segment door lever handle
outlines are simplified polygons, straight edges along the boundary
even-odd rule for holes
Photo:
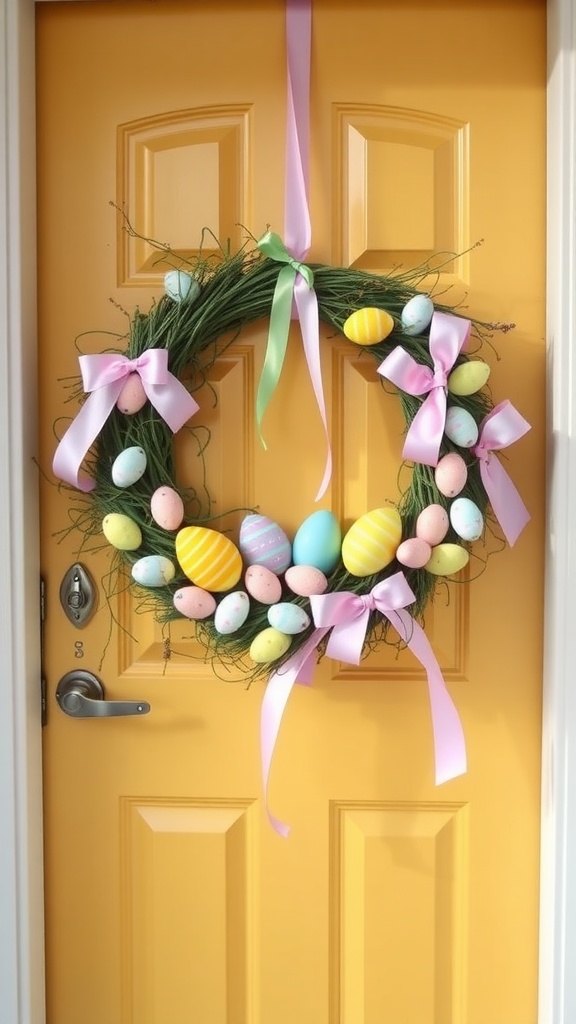
[[[104,689],[100,680],[92,673],[81,670],[75,670],[62,677],[56,691],[56,699],[61,709],[68,715],[76,718],[132,716],[146,714],[150,711],[150,704],[144,701],[110,701],[104,699]]]

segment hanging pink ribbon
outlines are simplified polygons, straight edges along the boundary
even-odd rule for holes
[[[433,361],[433,369],[417,362],[400,346],[396,347],[378,367],[378,372],[390,380],[401,390],[414,396],[427,395],[408,429],[403,450],[403,459],[432,466],[437,466],[445,424],[447,402],[446,393],[448,376],[470,331],[470,321],[450,314],[435,312],[432,318],[429,337],[429,348]]]
[[[500,461],[494,452],[507,447],[522,437],[531,427],[510,402],[505,400],[493,408],[480,424],[478,444],[470,450],[480,461],[480,473],[483,484],[497,519],[508,542],[512,546],[531,518],[517,490]]]
[[[145,392],[150,402],[175,434],[200,407],[182,384],[168,369],[168,351],[164,349],[149,349],[135,359],[112,353],[79,356],[79,361],[84,390],[89,396],[59,443],[53,461],[53,472],[61,479],[85,492],[95,488],[95,480],[80,475],[81,463],[102,429],[121,392],[127,377],[133,372],[139,375]]]

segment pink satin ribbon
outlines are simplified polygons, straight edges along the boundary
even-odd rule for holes
[[[512,546],[531,518],[517,490],[500,461],[494,452],[510,445],[523,436],[531,427],[510,402],[505,400],[493,408],[480,424],[478,444],[470,450],[480,461],[480,472],[482,482],[496,517],[508,542]]]
[[[132,373],[138,373],[148,399],[175,434],[200,407],[182,384],[168,369],[168,351],[164,349],[149,349],[135,359],[112,353],[79,356],[79,360],[84,390],[89,396],[59,443],[53,461],[53,471],[57,477],[85,492],[93,490],[96,482],[87,476],[80,476],[81,463],[102,429],[121,392],[127,377]]]
[[[432,466],[437,465],[445,425],[447,402],[446,393],[448,376],[470,331],[470,321],[450,314],[435,312],[432,318],[429,337],[429,348],[433,361],[433,370],[417,362],[400,346],[396,347],[378,367],[378,372],[393,382],[401,390],[414,396],[427,395],[408,429],[403,450],[403,459]]]

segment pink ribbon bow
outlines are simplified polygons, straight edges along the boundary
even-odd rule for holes
[[[414,396],[427,395],[411,424],[406,437],[403,452],[404,459],[436,467],[445,425],[447,401],[446,396],[447,378],[470,331],[470,321],[450,314],[435,312],[432,318],[429,337],[429,348],[433,361],[433,369],[417,362],[400,346],[396,347],[378,367],[378,372],[389,379],[401,390]]]
[[[523,436],[531,427],[510,402],[505,400],[493,408],[480,424],[478,444],[470,450],[480,461],[480,473],[482,482],[497,519],[508,542],[512,546],[531,518],[514,484],[494,452],[510,445]]]
[[[59,443],[53,461],[53,470],[56,476],[85,492],[91,491],[95,486],[95,481],[85,476],[80,478],[81,463],[104,425],[121,392],[127,377],[134,372],[140,376],[144,390],[149,400],[175,434],[200,407],[182,384],[168,369],[168,351],[164,349],[149,349],[135,359],[112,353],[79,356],[79,360],[84,390],[89,396]]]

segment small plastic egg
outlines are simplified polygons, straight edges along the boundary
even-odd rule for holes
[[[163,529],[169,531],[176,530],[182,523],[184,516],[184,506],[182,498],[173,488],[165,486],[156,489],[152,495],[150,502],[150,508],[152,517],[157,524]]]
[[[355,576],[364,577],[380,571],[392,561],[402,537],[402,521],[397,509],[390,507],[371,510],[354,522],[346,534],[342,544],[342,559],[347,570]]]
[[[292,637],[284,633],[273,627],[267,627],[258,634],[253,640],[249,650],[249,655],[254,662],[262,664],[267,664],[276,660],[284,654],[289,648],[292,641]]]
[[[479,508],[472,500],[465,497],[459,497],[450,505],[450,521],[453,528],[458,535],[465,541],[476,541],[481,537],[484,527],[484,521],[483,516]]]
[[[441,494],[447,497],[453,497],[460,493],[466,484],[467,476],[467,468],[463,458],[458,453],[448,453],[440,459],[435,469],[434,474],[436,485]]]
[[[285,581],[290,590],[297,595],[306,597],[323,594],[327,590],[328,584],[328,580],[322,571],[313,566],[297,565],[299,566],[291,566],[286,572],[285,577]]]
[[[309,565],[314,566],[326,574],[330,574],[335,568],[340,558],[342,537],[338,521],[332,512],[327,510],[318,510],[309,516],[301,525],[295,534],[292,546],[292,560],[295,565]]]
[[[246,620],[250,609],[250,603],[248,595],[243,591],[234,591],[223,598],[217,606],[214,617],[214,626],[217,632],[223,635],[229,635],[239,630]]]
[[[138,412],[147,402],[147,396],[142,383],[139,373],[133,372],[127,376],[116,402],[117,409],[126,415],[132,415]]]
[[[444,576],[451,575],[456,573],[466,566],[469,560],[469,554],[467,550],[459,545],[451,543],[442,543],[432,549],[431,557],[424,567],[431,574]]]
[[[277,575],[281,575],[290,564],[292,559],[292,549],[289,539],[281,527],[266,516],[255,513],[246,516],[243,520],[240,527],[238,545],[245,562],[250,565],[262,565]]]
[[[374,345],[386,339],[394,328],[394,318],[387,312],[377,307],[365,307],[357,310],[348,317],[343,326],[343,333],[351,341],[357,344],[368,346]]]
[[[192,302],[197,298],[200,292],[200,286],[198,281],[192,275],[185,271],[181,270],[173,270],[166,273],[164,279],[164,287],[167,296],[176,302]]]
[[[252,565],[247,568],[244,577],[244,582],[247,590],[251,597],[260,603],[268,605],[273,604],[280,600],[282,590],[281,583],[277,575],[263,565]]]
[[[102,529],[107,541],[116,549],[129,551],[138,549],[142,542],[142,536],[140,527],[129,517],[123,514],[117,513],[110,513],[104,517],[102,524]]]
[[[421,538],[416,537],[407,539],[400,544],[397,550],[396,555],[397,560],[403,565],[409,568],[422,568],[429,561],[431,554],[431,545]]]
[[[450,375],[447,382],[448,391],[457,396],[467,396],[475,393],[480,390],[488,381],[490,374],[490,368],[488,364],[481,360],[468,360],[455,368]]]
[[[300,606],[286,602],[281,602],[271,606],[268,611],[268,620],[270,625],[284,633],[291,635],[295,635],[304,631],[310,624],[310,617]]]
[[[447,437],[460,447],[470,448],[477,443],[479,430],[477,423],[468,411],[458,406],[450,406],[447,411],[444,431]]]
[[[418,294],[409,300],[404,307],[401,314],[401,321],[403,332],[411,336],[415,336],[421,333],[427,328],[431,321],[434,310],[434,304],[428,295],[422,294]]]
[[[146,470],[147,460],[146,452],[139,446],[132,446],[123,450],[116,458],[112,466],[111,474],[113,482],[116,486],[123,488],[131,486],[139,480]]]
[[[416,522],[416,536],[426,542],[432,547],[442,542],[450,526],[448,513],[444,507],[438,504],[431,504],[423,509],[419,515]]]
[[[193,620],[201,620],[207,618],[214,613],[216,606],[216,602],[214,596],[201,588],[194,586],[185,586],[178,589],[173,596],[173,604],[175,609],[186,618]]]
[[[171,582],[175,575],[175,567],[171,560],[164,556],[156,555],[151,555],[143,557],[135,562],[131,570],[131,574],[135,582],[143,586],[150,587],[161,587]]]

